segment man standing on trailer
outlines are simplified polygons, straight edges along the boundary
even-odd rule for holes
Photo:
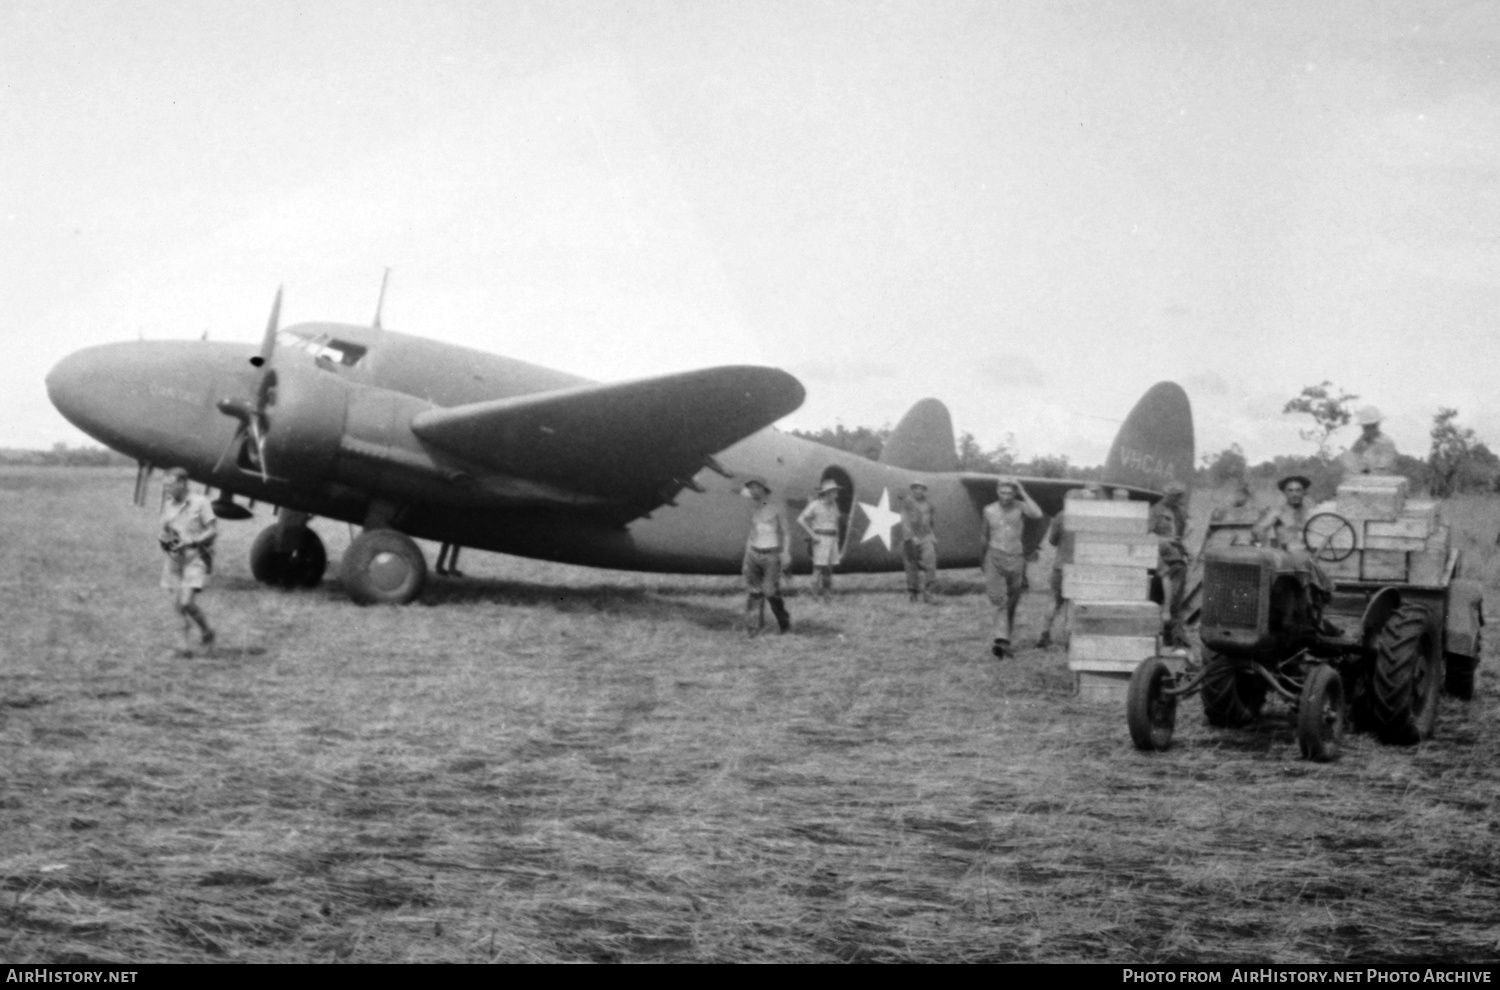
[[[984,508],[981,531],[983,562],[981,569],[985,577],[987,595],[996,612],[991,652],[998,658],[1013,657],[1011,645],[1015,614],[1024,590],[1025,564],[1023,539],[1025,520],[1042,518],[1044,514],[1018,480],[1001,478],[996,484],[997,500]]]
[[[1397,450],[1393,441],[1380,430],[1382,416],[1377,407],[1371,405],[1361,408],[1357,415],[1363,433],[1340,458],[1346,472],[1352,474],[1389,474],[1395,470]]]

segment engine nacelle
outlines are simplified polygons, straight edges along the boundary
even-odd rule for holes
[[[264,445],[267,470],[274,476],[294,479],[303,483],[324,481],[335,468],[341,441],[345,432],[350,387],[336,376],[313,368],[292,366],[272,370],[276,378],[265,412],[267,427]]]

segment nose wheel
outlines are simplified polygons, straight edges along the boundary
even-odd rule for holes
[[[427,569],[425,559],[419,547],[407,536],[392,529],[371,529],[362,533],[353,540],[343,556],[341,566],[341,579],[347,593],[357,604],[406,604],[417,598],[425,584]]]

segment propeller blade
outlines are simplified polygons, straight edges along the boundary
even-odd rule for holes
[[[265,458],[264,437],[261,430],[259,416],[251,418],[248,423],[252,439],[255,445],[256,457],[259,472],[263,482],[268,482],[268,472]]]
[[[279,313],[281,306],[284,287],[279,285],[263,340],[260,353],[251,359],[252,365],[258,368],[265,366],[269,361],[275,348],[275,340],[279,327]]]

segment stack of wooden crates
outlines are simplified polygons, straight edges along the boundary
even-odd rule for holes
[[[1072,563],[1064,566],[1064,596],[1071,601],[1069,667],[1074,673],[1078,696],[1084,701],[1123,702],[1131,675],[1142,659],[1157,653],[1157,638],[1161,625],[1159,606],[1149,600],[1149,571],[1156,566],[1158,538],[1148,533],[1149,504],[1138,501],[1069,500],[1065,507],[1064,554],[1071,547]]]
[[[1321,562],[1325,571],[1332,579],[1435,585],[1441,583],[1449,551],[1449,528],[1440,522],[1435,501],[1408,498],[1408,480],[1403,476],[1357,475],[1341,483],[1333,502],[1320,505],[1313,511],[1334,511],[1354,525],[1357,551],[1339,562]]]

